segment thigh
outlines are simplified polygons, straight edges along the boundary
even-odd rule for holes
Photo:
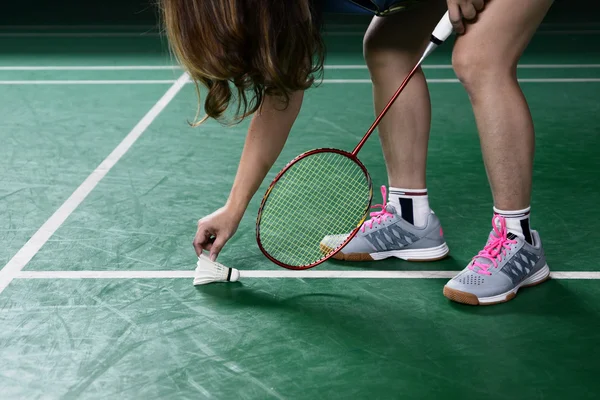
[[[467,25],[465,34],[458,36],[454,48],[454,53],[472,53],[469,58],[483,62],[504,63],[515,65],[518,61],[552,4],[554,0],[488,0],[485,8],[478,16],[476,22]]]
[[[365,50],[388,50],[411,53],[418,57],[424,49],[429,41],[430,36],[433,30],[447,9],[446,0],[423,0],[415,7],[389,15],[373,17],[365,35]]]

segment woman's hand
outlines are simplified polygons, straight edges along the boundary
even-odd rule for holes
[[[192,242],[198,257],[204,249],[210,251],[210,257],[214,261],[225,244],[234,234],[251,199],[280,154],[295,120],[300,110],[303,98],[303,92],[296,92],[291,95],[289,106],[281,111],[281,103],[275,98],[267,96],[259,112],[255,114],[251,122],[233,186],[225,206],[211,214],[199,220],[197,234]]]
[[[465,31],[465,26],[463,20],[472,21],[476,18],[478,13],[485,7],[485,0],[447,0],[449,15],[451,21],[455,31],[458,34],[463,34]]]
[[[226,206],[225,206],[198,221],[198,226],[196,235],[193,241],[194,248],[198,256],[205,250],[210,251],[210,258],[215,261],[226,242],[234,235],[239,225],[241,218],[240,214],[234,212]]]

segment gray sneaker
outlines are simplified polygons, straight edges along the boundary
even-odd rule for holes
[[[449,250],[444,238],[440,222],[438,218],[433,212],[429,215],[426,226],[422,228],[418,228],[402,219],[391,204],[374,205],[373,207],[381,207],[381,211],[371,213],[371,219],[364,222],[356,236],[341,250],[332,258],[349,261],[364,261],[379,260],[391,257],[412,261],[432,261],[441,259],[447,256]],[[323,252],[328,253],[345,239],[348,235],[327,235],[320,243]],[[385,187],[382,191],[385,202]]]
[[[443,293],[450,300],[461,303],[473,305],[489,305],[508,301],[516,297],[519,288],[531,286],[541,283],[548,279],[550,274],[538,232],[532,231],[533,246],[512,233],[507,232],[505,218],[495,215],[492,221],[493,229],[483,250],[478,253],[464,270],[445,285]]]

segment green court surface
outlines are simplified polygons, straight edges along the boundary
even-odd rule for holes
[[[254,221],[261,195],[278,170],[297,153],[317,147],[352,149],[373,121],[371,87],[361,54],[361,32],[354,26],[332,27],[327,37],[329,54],[323,83],[310,91],[284,151],[253,201],[237,233],[218,260],[243,271],[240,283],[192,286],[195,256],[191,243],[198,219],[224,204],[236,171],[248,122],[226,128],[212,121],[192,130],[186,122],[194,117],[196,101],[193,85],[177,86],[182,74],[165,50],[165,39],[133,27],[85,30],[62,28],[1,29],[0,36],[0,74],[2,121],[0,125],[0,262],[0,399],[62,399],[85,398],[152,399],[453,399],[530,399],[597,398],[599,391],[600,287],[598,185],[600,134],[600,23],[583,27],[545,26],[532,42],[518,70],[536,124],[537,138],[532,224],[541,233],[554,279],[538,287],[522,290],[513,302],[491,307],[470,307],[451,303],[441,295],[444,283],[482,248],[490,228],[491,200],[472,113],[466,94],[449,66],[451,43],[432,55],[426,64],[433,105],[428,181],[431,205],[442,220],[452,257],[432,263],[411,263],[395,260],[365,263],[327,262],[308,272],[285,271],[266,260],[255,243]],[[378,139],[373,136],[359,155],[374,179],[374,204],[381,203],[379,187],[387,182]],[[311,272],[329,274],[329,278],[311,278]]]

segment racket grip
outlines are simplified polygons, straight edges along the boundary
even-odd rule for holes
[[[447,11],[441,19],[435,28],[431,36],[431,41],[437,45],[441,45],[453,32],[453,27],[449,17],[449,12]]]

